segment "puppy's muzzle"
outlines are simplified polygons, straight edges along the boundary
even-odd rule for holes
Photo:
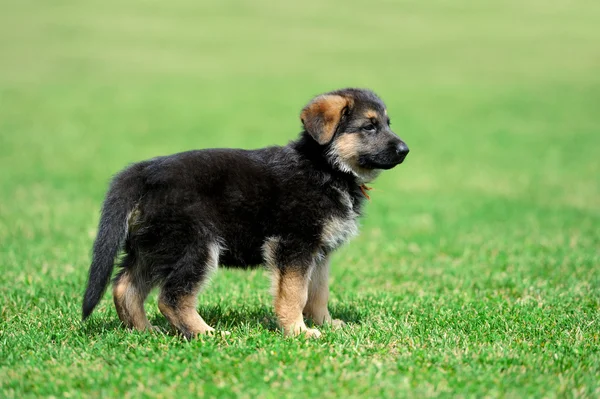
[[[397,165],[398,164],[402,163],[408,154],[409,153],[409,149],[407,145],[403,142],[401,140],[401,142],[395,145],[395,149],[397,161]]]
[[[377,164],[378,168],[385,169],[390,169],[402,163],[406,157],[409,151],[408,147],[402,140],[396,139],[390,142],[385,150],[381,152],[378,156],[374,157],[374,163]]]
[[[398,138],[387,143],[384,149],[374,154],[364,154],[359,157],[359,164],[363,167],[371,169],[391,169],[404,161],[409,151],[408,146]]]

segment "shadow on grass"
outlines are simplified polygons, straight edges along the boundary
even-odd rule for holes
[[[123,323],[116,317],[110,320],[95,318],[91,318],[82,323],[84,334],[89,337],[94,337],[105,334],[107,332],[111,333],[118,329],[123,328]]]
[[[220,327],[224,329],[237,327],[250,324],[260,324],[267,330],[273,331],[279,329],[276,316],[271,306],[261,305],[258,307],[252,307],[228,308],[224,309],[219,305],[213,306],[203,306],[198,310],[201,316],[206,320],[209,325]],[[359,324],[363,317],[362,312],[353,305],[343,305],[332,308],[332,318],[341,319],[348,323]]]
[[[335,306],[330,307],[331,316],[335,319],[341,319],[347,323],[356,324],[360,325],[363,318],[365,318],[365,313],[364,309],[359,308],[356,304],[353,303],[349,304],[338,304]]]
[[[210,305],[208,306],[201,306],[198,310],[199,313],[208,324],[214,327],[218,330],[228,330],[249,325],[261,325],[265,330],[272,331],[277,331],[279,328],[276,317],[271,306],[262,305],[258,307],[252,307],[226,308],[220,305]],[[120,320],[116,317],[110,320],[102,319],[91,319],[84,324],[84,331],[86,335],[91,336],[103,335],[106,332],[124,328]],[[361,324],[364,315],[362,311],[353,305],[337,305],[331,309],[332,317],[353,324]],[[159,313],[150,317],[150,323],[169,335],[176,335],[175,332],[165,318]],[[307,324],[312,325],[309,320]]]

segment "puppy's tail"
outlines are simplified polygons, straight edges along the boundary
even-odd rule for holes
[[[104,201],[96,239],[94,243],[92,261],[89,271],[89,276],[86,290],[84,296],[82,310],[82,319],[84,320],[92,313],[104,294],[109,283],[116,258],[125,241],[128,228],[128,215],[134,208],[136,203],[141,196],[139,188],[131,174],[131,169],[115,177]]]

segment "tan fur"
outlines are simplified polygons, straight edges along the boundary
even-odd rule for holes
[[[182,297],[176,308],[164,302],[163,298],[159,298],[159,303],[158,305],[161,312],[168,320],[171,324],[181,331],[188,331],[193,338],[200,334],[206,334],[214,331],[214,329],[208,325],[198,313],[196,309],[197,299],[197,291],[185,297]]]
[[[362,144],[359,136],[355,134],[345,134],[337,138],[333,145],[333,148],[336,154],[342,162],[344,162],[351,170],[355,171],[359,171],[362,169],[358,164],[359,149],[360,149]]]
[[[316,337],[320,337],[320,332],[315,329],[310,329],[305,325],[302,313],[308,298],[308,283],[311,270],[309,270],[305,276],[298,271],[289,270],[282,274],[281,270],[276,263],[275,254],[280,243],[280,237],[268,237],[263,244],[263,257],[267,267],[271,270],[272,292],[274,297],[275,311],[278,317],[278,320],[286,335],[298,335],[304,332],[307,336]]]
[[[379,115],[376,110],[369,110],[365,113],[365,117],[369,119],[376,119],[380,116]]]
[[[329,289],[328,277],[329,275],[329,258],[327,258],[316,265],[309,282],[308,297],[303,313],[307,317],[311,319],[317,325],[330,324],[336,327],[340,327],[346,324],[342,320],[336,319],[332,319],[328,309]]]
[[[342,111],[345,107],[350,106],[350,99],[337,95],[322,95],[316,98],[303,109],[301,113],[301,119],[307,130],[315,140],[321,144],[325,144],[330,142],[335,132],[335,130],[341,118]]]
[[[189,295],[181,297],[181,298],[175,307],[164,301],[162,294],[159,298],[159,308],[162,314],[168,319],[170,323],[180,331],[187,331],[193,338],[200,334],[207,334],[211,333],[215,330],[205,322],[203,318],[198,313],[196,309],[198,292],[202,289],[202,285],[198,285]],[[206,265],[208,271],[213,272],[218,268],[219,258],[222,248],[219,242],[215,242],[208,246],[209,254]]]
[[[336,163],[339,168],[344,171],[354,173],[359,179],[359,183],[365,183],[374,180],[380,172],[379,170],[361,168],[358,164],[359,151],[364,146],[358,134],[342,134],[334,141],[330,151],[333,156]]]
[[[294,270],[288,270],[277,277],[278,284],[275,295],[275,311],[279,319],[280,324],[283,328],[286,336],[295,336],[303,333],[310,337],[318,337],[322,334],[316,329],[311,329],[306,326],[303,317],[303,310],[307,302],[309,280],[308,276]]]
[[[331,321],[331,317],[327,306],[328,302],[329,294],[328,278],[329,274],[329,259],[325,259],[325,260],[316,265],[311,277],[309,284],[307,302],[303,311],[304,315],[312,320],[315,324],[320,325]]]
[[[361,146],[361,142],[359,136],[355,134],[345,134],[336,139],[334,144],[338,155],[343,159],[348,162],[356,163],[358,157],[358,153]]]
[[[119,317],[126,327],[140,330],[151,329],[152,327],[147,319],[144,307],[144,302],[148,293],[140,284],[134,284],[132,279],[129,273],[125,273],[118,281],[113,288],[114,303]]]

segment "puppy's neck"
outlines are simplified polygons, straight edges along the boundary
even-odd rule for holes
[[[350,169],[342,167],[332,158],[331,145],[320,145],[304,130],[298,139],[290,143],[290,147],[297,151],[306,161],[308,161],[315,170],[322,173],[326,180],[332,180],[342,182],[350,187],[354,186],[357,188],[371,180],[364,180]]]
[[[299,139],[290,143],[290,146],[308,160],[319,170],[334,177],[354,184],[360,187],[361,186],[371,182],[378,176],[382,170],[358,168],[358,171],[339,158],[333,144],[321,145],[314,140],[305,130],[300,135]]]

